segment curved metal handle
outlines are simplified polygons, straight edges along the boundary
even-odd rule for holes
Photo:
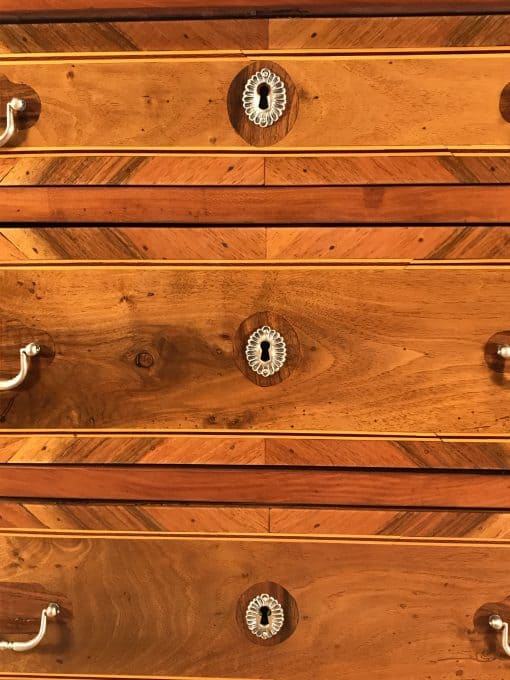
[[[0,641],[0,650],[9,650],[17,652],[21,652],[28,651],[36,647],[44,638],[46,631],[48,618],[54,618],[60,613],[60,608],[58,604],[54,603],[50,603],[46,608],[42,610],[40,626],[39,630],[35,637],[25,642],[18,642]]]
[[[489,618],[489,624],[493,629],[498,631],[502,631],[502,646],[504,651],[507,656],[510,656],[509,629],[508,623],[507,623],[498,615],[491,615]]]
[[[11,100],[7,102],[6,109],[6,126],[4,131],[0,136],[0,147],[1,147],[7,144],[16,132],[15,114],[24,110],[26,106],[25,100],[14,97]]]
[[[40,346],[35,343],[30,343],[20,349],[20,369],[17,375],[10,379],[4,380],[0,380],[0,391],[6,391],[18,387],[25,379],[27,377],[30,365],[30,358],[40,353]]]

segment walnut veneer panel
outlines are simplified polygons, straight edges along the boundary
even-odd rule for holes
[[[170,186],[175,185],[198,186],[216,185],[220,186],[253,185],[264,185],[264,160],[263,156],[253,157],[237,157],[230,155],[173,155],[168,156],[158,155],[125,155],[121,156],[91,155],[56,156],[49,154],[38,155],[0,156],[0,185],[7,186],[38,185],[42,186],[63,185],[125,185],[132,186],[157,185]],[[499,182],[504,177],[505,167],[499,173]]]
[[[266,252],[266,230],[262,227],[245,228],[227,227],[140,227],[128,226],[106,227],[43,227],[0,228],[0,260],[5,261],[29,259],[44,260],[100,260],[154,259],[183,260],[264,259]]]
[[[509,128],[499,111],[500,95],[508,80],[509,58],[506,53],[427,54],[415,56],[388,53],[381,56],[320,56],[284,57],[267,52],[257,58],[275,59],[287,72],[298,90],[299,112],[295,125],[276,147],[289,149],[402,147],[407,148],[509,148]],[[0,63],[0,72],[12,82],[28,84],[36,91],[42,103],[40,119],[17,139],[17,144],[24,149],[184,149],[232,149],[249,148],[230,125],[226,103],[228,90],[233,79],[251,59],[242,57],[202,59],[133,55],[127,60],[121,56],[83,57],[78,53],[64,59],[4,58]]]
[[[290,260],[297,259],[386,259],[501,259],[510,260],[510,226],[399,226],[331,227],[189,227],[114,226],[106,227],[0,227],[0,261],[42,260],[96,260],[135,259],[146,260],[163,258],[173,260],[266,259]]]
[[[489,227],[479,226],[372,226],[345,226],[340,227],[274,227],[266,230],[267,258],[287,260],[314,259],[329,260],[341,258],[350,259],[400,258],[437,260],[450,259],[505,259],[510,256],[510,227],[497,225]]]
[[[0,527],[16,529],[38,529],[43,528],[60,530],[181,532],[242,533],[318,534],[354,536],[385,535],[416,537],[432,537],[490,539],[510,539],[510,514],[498,512],[398,510],[387,509],[375,510],[363,509],[257,508],[203,506],[188,506],[127,504],[69,503],[4,502],[0,502]]]
[[[481,680],[499,680],[508,664],[500,649],[498,636],[487,625],[491,611],[507,612],[506,543],[464,542],[321,539],[179,537],[151,535],[109,537],[88,535],[13,534],[3,533],[1,540],[4,626],[10,625],[11,639],[34,631],[39,607],[35,597],[30,611],[30,590],[65,600],[66,607],[58,621],[50,623],[44,643],[29,654],[4,654],[2,673],[61,673],[63,665],[67,673],[87,674],[108,673],[151,676],[248,677],[273,678],[277,680],[309,680],[309,659],[319,657],[322,662],[313,669],[316,678],[327,680],[340,674],[347,680],[373,677],[374,666],[381,680],[422,675],[437,680],[454,677],[458,673]],[[297,628],[285,643],[268,649],[252,642],[235,619],[239,597],[249,586],[269,580],[283,584],[295,599],[300,614]],[[368,639],[372,642],[370,655],[359,653]]]
[[[385,535],[415,537],[466,537],[480,539],[510,539],[510,515],[505,513],[464,511],[460,512],[444,511],[373,509],[346,509],[272,508],[270,514],[271,532],[275,533],[312,535],[319,534],[355,536],[364,535]],[[20,527],[31,526],[30,521],[19,525]]]
[[[470,47],[508,45],[510,33],[510,16],[499,14],[479,16],[454,15],[446,16],[405,16],[351,18],[343,17],[316,19],[309,18],[263,19],[238,19],[150,21],[55,23],[36,23],[0,24],[0,52],[9,53],[64,52],[86,51],[91,52],[172,50],[263,49],[363,49],[409,47]]]
[[[128,504],[124,505],[81,503],[26,503],[0,502],[0,527],[23,529],[45,528],[64,530],[132,531],[171,532],[188,532],[263,533],[269,531],[269,508],[259,508],[195,506],[183,506]]]
[[[2,362],[3,375],[17,373],[19,347],[38,337],[48,353],[34,360],[34,369],[22,389],[1,393],[0,402],[4,429],[125,429],[184,431],[242,431],[336,433],[508,434],[508,422],[504,416],[505,376],[488,368],[484,355],[485,345],[496,332],[505,331],[510,308],[506,292],[509,269],[499,265],[332,265],[288,266],[275,264],[174,266],[142,263],[130,265],[5,265],[0,274],[3,347]],[[294,328],[299,344],[289,349],[293,371],[281,384],[260,389],[243,375],[233,359],[233,339],[241,323],[259,311],[279,314]]]

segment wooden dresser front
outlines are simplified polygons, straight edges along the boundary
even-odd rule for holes
[[[206,9],[197,2],[30,0],[21,8],[7,0],[0,3],[0,612],[0,678],[204,680],[501,680],[510,670],[510,587],[507,564],[510,530],[510,2],[384,2],[219,3]]]

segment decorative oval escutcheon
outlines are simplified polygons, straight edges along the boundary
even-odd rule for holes
[[[244,592],[239,599],[236,614],[238,624],[251,641],[256,644],[270,646],[278,644],[287,639],[295,630],[299,621],[299,614],[297,603],[288,590],[279,584],[272,582],[264,582],[253,585]]]
[[[253,332],[248,339],[245,351],[246,358],[251,369],[256,373],[265,377],[272,376],[280,370],[286,361],[287,351],[285,342],[281,334],[276,330],[266,325]]]
[[[287,102],[287,98],[285,85],[281,78],[268,68],[263,68],[248,79],[243,91],[242,101],[244,110],[246,115],[251,122],[261,127],[269,127],[278,121],[284,113]]]
[[[266,387],[278,384],[290,376],[301,360],[301,355],[299,341],[295,330],[286,318],[274,312],[265,311],[256,313],[243,321],[240,325],[234,337],[233,347],[234,359],[241,372],[252,382],[262,387]]]
[[[254,61],[239,72],[230,85],[227,101],[228,111],[231,124],[241,137],[250,144],[257,146],[269,146],[275,144],[288,134],[295,122],[298,110],[298,99],[296,89],[292,80],[286,71],[277,63],[266,61]]]
[[[282,606],[275,598],[266,593],[262,593],[253,598],[248,605],[245,615],[246,624],[251,633],[262,639],[268,639],[278,634],[284,623],[285,618]]]

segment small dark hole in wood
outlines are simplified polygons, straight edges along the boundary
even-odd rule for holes
[[[265,110],[269,108],[269,100],[268,100],[270,92],[270,88],[267,84],[263,83],[258,86],[257,92],[259,96],[259,109]]]
[[[262,341],[260,345],[261,349],[261,361],[265,361],[265,362],[270,360],[270,356],[269,352],[270,346],[270,342],[266,340]]]
[[[259,612],[261,617],[260,621],[260,625],[264,626],[268,626],[269,624],[269,617],[271,614],[271,609],[267,606],[264,606],[260,607]]]

